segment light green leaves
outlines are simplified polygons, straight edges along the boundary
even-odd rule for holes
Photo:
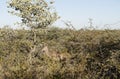
[[[14,10],[14,11],[9,12],[17,16],[21,17],[21,19],[22,23],[31,28],[36,28],[34,29],[39,28],[44,28],[50,25],[55,22],[58,18],[58,16],[56,12],[50,9],[50,7],[46,1],[44,0],[11,0],[9,3],[9,8],[15,9]]]

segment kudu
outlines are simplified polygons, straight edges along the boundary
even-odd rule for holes
[[[49,46],[46,46],[42,48],[41,52],[48,57],[55,60],[66,60],[70,58],[71,56],[69,53],[65,52],[62,53],[54,51],[55,50],[51,50],[47,47]]]

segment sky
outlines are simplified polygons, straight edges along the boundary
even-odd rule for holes
[[[62,28],[66,27],[62,21],[71,21],[71,23],[72,23],[74,27],[78,29],[83,28],[87,26],[89,26],[89,19],[90,17],[93,21],[91,22],[93,22],[93,26],[99,28],[107,28],[120,29],[120,0],[56,0],[54,6],[56,10],[57,11],[59,16],[61,17],[55,24],[55,25],[60,27]],[[12,25],[14,24],[14,23],[21,20],[19,19],[21,18],[15,17],[17,16],[12,15],[7,12],[8,10],[6,2],[8,0],[0,0],[0,27],[4,26],[5,25],[11,25],[13,27],[17,27]],[[108,24],[110,26],[104,26]]]

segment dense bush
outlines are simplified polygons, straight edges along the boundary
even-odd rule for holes
[[[74,30],[68,29],[52,28],[50,28],[46,30],[46,29],[40,30],[42,29],[35,30],[36,37],[36,41],[34,43],[34,35],[32,31],[30,30],[22,30],[4,29],[0,29],[0,79],[119,79],[120,77],[120,31],[118,30]],[[41,53],[42,46],[43,44],[48,46],[49,48],[50,49],[55,51],[59,53],[66,53],[66,52],[70,54],[70,58],[66,60],[64,60],[58,61],[43,55]],[[36,46],[36,50],[32,53],[32,57],[31,64],[29,62],[29,54],[34,46]]]

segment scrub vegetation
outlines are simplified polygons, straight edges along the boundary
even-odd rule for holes
[[[70,28],[62,29],[57,27],[53,27],[52,25],[59,17],[56,12],[50,9],[50,7],[46,1],[42,0],[11,0],[9,3],[9,8],[12,8],[14,11],[9,12],[20,17],[22,22],[21,24],[27,25],[28,29],[14,29],[7,27],[0,28],[0,79],[119,79],[120,77],[120,30],[111,30],[107,29],[105,30],[101,30],[93,29],[95,30],[88,29],[84,29],[76,30],[71,24],[72,29]],[[66,23],[67,27],[68,26],[70,25]],[[54,2],[50,2],[51,5]]]
[[[46,30],[37,30],[35,31],[36,35],[36,42],[34,42],[33,35],[34,35],[32,31],[30,30],[20,30],[6,29],[2,28],[0,31],[0,75],[1,79],[119,79],[120,77],[120,31],[118,30],[80,30],[62,29],[53,27]],[[55,57],[50,57],[47,55],[42,51],[41,50],[46,46],[47,46],[51,56],[52,52],[57,52],[54,54],[60,54],[58,55],[64,54],[64,56],[67,56],[62,59],[58,57],[54,56]],[[32,57],[33,58],[29,59],[29,55],[33,49],[35,45],[35,49],[32,53]],[[31,63],[29,63],[29,60],[31,60]],[[65,54],[66,52],[68,55]]]

